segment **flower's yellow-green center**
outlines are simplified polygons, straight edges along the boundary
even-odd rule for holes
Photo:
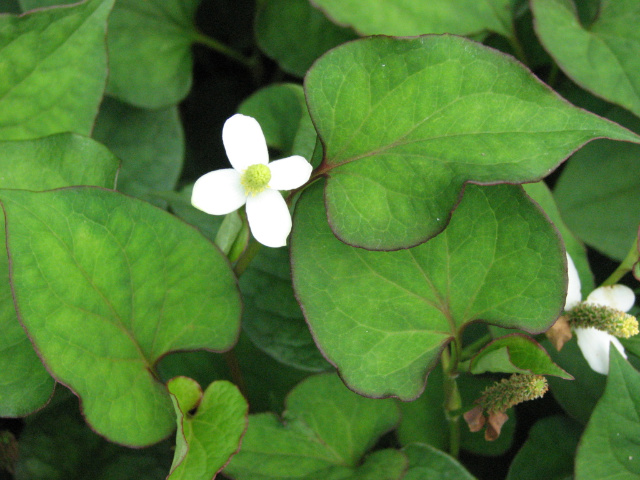
[[[244,187],[247,194],[255,195],[265,190],[266,189],[271,178],[271,172],[268,166],[263,164],[255,164],[248,167],[241,177],[241,182]]]

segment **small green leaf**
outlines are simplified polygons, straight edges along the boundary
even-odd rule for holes
[[[259,4],[256,14],[255,25],[256,41],[263,52],[278,63],[284,71],[302,77],[315,60],[328,50],[342,43],[358,37],[352,30],[338,26],[329,21],[323,14],[311,5],[308,0],[265,0]]]
[[[164,480],[170,467],[171,445],[166,441],[145,449],[132,449],[114,445],[90,430],[83,420],[78,407],[78,400],[62,387],[58,387],[52,404],[42,411],[26,419],[26,424],[20,435],[19,449],[20,453],[15,475],[16,480],[68,480],[73,479],[112,480],[134,479],[147,480]]]
[[[554,416],[541,419],[530,430],[526,441],[515,457],[509,470],[507,480],[563,480],[572,478],[574,463],[575,453],[582,430],[582,426],[569,418],[562,416]]]
[[[637,73],[640,69],[640,32],[636,27],[640,20],[640,4],[635,0],[601,0],[597,16],[594,22],[587,27],[582,25],[577,17],[576,9],[573,0],[532,0],[531,5],[534,15],[536,31],[542,43],[566,74],[578,84],[597,95],[609,101],[620,105],[640,116],[640,77]]]
[[[589,264],[585,247],[575,236],[563,221],[555,201],[553,195],[544,182],[536,182],[522,185],[525,191],[533,200],[537,202],[557,228],[563,239],[567,253],[571,256],[580,277],[582,298],[586,298],[589,293],[595,289],[594,279]],[[594,144],[589,144],[584,148],[587,149]]]
[[[640,145],[600,140],[586,146],[574,155],[563,170],[554,190],[554,194],[563,218],[570,229],[586,243],[617,260],[623,260],[638,234],[638,226],[640,216]]]
[[[587,480],[608,478],[625,479],[637,479],[640,475],[640,375],[620,354],[615,348],[610,348],[610,369],[604,394],[595,408],[580,442],[576,459],[576,478]]]
[[[106,96],[101,106],[92,137],[105,145],[122,160],[122,167],[118,177],[118,191],[146,200],[150,199],[146,194],[156,191],[169,191],[174,189],[182,168],[184,149],[183,133],[176,106],[158,110],[144,110],[132,107]]]
[[[491,31],[508,36],[512,35],[511,18],[511,0],[396,0],[392,2],[384,0],[370,0],[365,8],[356,0],[311,0],[339,24],[351,26],[364,35],[383,34],[387,35],[406,36],[435,33],[452,33],[462,35],[468,35]]]
[[[238,450],[241,438],[246,428],[248,412],[247,402],[237,388],[229,382],[219,381],[210,384],[203,395],[199,385],[193,380],[183,377],[178,377],[168,382],[169,391],[177,397],[176,411],[179,420],[177,438],[177,448],[170,474],[167,478],[171,480],[190,479],[213,479],[231,457]],[[197,406],[197,411],[194,415],[189,411]]]
[[[428,445],[420,444],[413,444],[404,448],[403,451],[409,458],[409,468],[406,475],[402,480],[472,480],[475,478],[455,459],[440,450]]]
[[[239,280],[244,302],[243,321],[243,329],[255,345],[282,363],[304,370],[317,372],[332,368],[318,350],[306,324],[300,307],[295,298],[291,282],[288,248],[274,249],[263,247]]]
[[[115,442],[138,446],[154,443],[167,436],[175,426],[175,415],[168,392],[157,380],[154,364],[169,351],[205,348],[218,351],[230,348],[238,336],[240,305],[235,278],[226,259],[196,231],[165,212],[146,203],[111,191],[87,186],[42,192],[2,190],[0,196],[7,220],[7,239],[13,290],[19,316],[42,359],[55,379],[68,386],[82,399],[84,415],[95,430]]]
[[[283,156],[297,154],[311,160],[317,136],[306,106],[303,89],[300,85],[292,84],[277,84],[262,89],[252,95],[241,104],[238,111],[243,114],[256,118],[261,126],[269,147],[279,150]]]
[[[34,140],[0,142],[0,188],[12,188],[34,190],[43,190],[78,185],[94,185],[110,188],[114,186],[119,162],[106,148],[91,139],[68,133],[54,135]],[[9,268],[7,255],[0,255],[0,276],[3,280],[0,284],[0,354],[0,416],[11,417],[27,415],[41,407],[52,394],[54,382],[42,365],[16,316],[9,281]],[[0,249],[6,250],[4,224],[4,218],[0,222]]]
[[[469,185],[445,232],[419,247],[393,252],[374,252],[351,247],[334,238],[322,209],[322,184],[318,182],[304,192],[297,204],[292,239],[292,262],[294,287],[317,344],[330,362],[338,367],[345,382],[354,390],[376,397],[395,395],[405,400],[417,397],[424,388],[425,376],[435,365],[443,348],[471,322],[479,320],[505,327],[524,329],[531,332],[543,332],[555,321],[564,304],[566,273],[565,257],[557,233],[518,186],[481,187]]]
[[[370,37],[340,46],[321,57],[307,74],[305,85],[309,110],[324,147],[324,160],[315,174],[327,176],[325,203],[332,230],[345,243],[369,249],[390,250],[414,246],[441,232],[446,226],[466,182],[486,184],[531,182],[542,178],[584,143],[599,137],[640,142],[640,137],[611,122],[574,107],[563,100],[512,58],[460,37],[445,35],[408,38]]]
[[[107,22],[114,0],[91,0],[68,7],[39,10],[19,17],[11,15],[0,15],[0,63],[2,74],[0,78],[0,140],[16,140],[34,138],[67,131],[88,135],[91,130],[105,86],[107,75],[107,64],[105,39]]]
[[[573,377],[553,362],[543,347],[530,337],[517,333],[496,339],[483,348],[480,352],[471,359],[469,371],[474,374],[479,374],[487,372],[532,374],[541,375],[553,375],[568,380],[573,380]]]
[[[359,396],[347,389],[335,374],[323,374],[308,378],[293,389],[287,398],[283,423],[273,414],[250,415],[248,430],[243,440],[242,448],[225,469],[225,474],[235,479],[266,480],[307,479],[385,479],[390,477],[369,474],[367,463],[359,467],[362,457],[375,443],[379,437],[394,427],[399,420],[399,412],[394,400],[375,400]],[[389,454],[383,454],[388,461]]]

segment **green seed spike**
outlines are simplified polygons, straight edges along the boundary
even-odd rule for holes
[[[583,302],[567,313],[571,326],[585,328],[593,327],[606,332],[617,337],[628,338],[639,333],[637,318],[626,313],[607,306],[589,304]]]
[[[541,375],[523,374],[513,374],[510,378],[504,379],[485,389],[479,403],[480,403],[485,411],[490,414],[500,412],[504,412],[508,409],[522,402],[542,397],[548,389],[548,385],[545,377]]]

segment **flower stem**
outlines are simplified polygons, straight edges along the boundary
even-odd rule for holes
[[[234,267],[234,272],[238,278],[242,275],[261,248],[261,244],[252,237],[247,247],[243,254],[239,258],[236,263]]]
[[[256,60],[255,57],[250,58],[245,56],[233,49],[223,44],[217,40],[198,31],[193,32],[193,40],[197,43],[204,45],[250,69],[254,68],[256,64]]]
[[[243,396],[246,398],[248,398],[247,390],[239,363],[236,355],[235,354],[235,348],[224,353],[224,357],[228,367],[230,371],[233,382],[238,388]]]
[[[441,355],[441,359],[443,371],[443,387],[445,398],[444,404],[446,417],[449,427],[449,454],[455,458],[459,455],[461,439],[460,426],[460,416],[459,412],[462,407],[462,402],[456,380],[457,374],[457,360],[458,356],[455,352],[455,347],[451,346],[444,349]]]
[[[633,245],[629,252],[625,258],[616,269],[602,284],[602,286],[608,286],[616,284],[625,274],[632,270],[635,263],[638,262],[639,257],[638,244],[638,239],[636,238]]]
[[[473,356],[494,338],[488,333],[463,348],[461,353],[460,360],[468,360]]]

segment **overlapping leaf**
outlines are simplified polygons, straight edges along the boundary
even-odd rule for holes
[[[168,479],[173,480],[188,479],[213,479],[239,447],[240,441],[246,429],[248,410],[247,402],[237,388],[231,383],[224,381],[212,382],[203,394],[199,385],[194,380],[184,377],[177,377],[168,382],[168,388],[177,400],[174,404],[178,418],[177,448],[170,474]],[[191,412],[197,408],[197,412]]]
[[[88,138],[72,134],[58,134],[49,137],[33,140],[0,142],[0,188],[10,188],[34,190],[43,190],[78,185],[91,185],[113,188],[118,167],[118,160],[101,145]],[[9,268],[7,255],[0,255],[0,329],[0,416],[22,416],[30,413],[43,405],[52,393],[53,381],[42,365],[16,316],[9,283]],[[1,221],[0,249],[5,252],[4,217]]]
[[[292,239],[292,258],[294,287],[316,341],[327,358],[339,368],[342,377],[352,389],[376,397],[395,395],[403,399],[416,398],[424,387],[425,376],[433,367],[446,344],[460,333],[469,322],[481,320],[504,327],[516,327],[532,332],[544,331],[556,319],[564,303],[565,258],[557,233],[519,187],[509,186],[484,187],[468,186],[447,230],[429,242],[411,249],[394,252],[376,252],[350,247],[335,238],[322,211],[322,184],[318,183],[305,191],[297,206]]]
[[[511,0],[397,0],[393,1],[383,0],[370,0],[365,7],[356,0],[312,0],[312,2],[322,9],[339,24],[351,26],[364,35],[380,34],[404,36],[437,33],[451,33],[463,35],[477,34],[486,31],[491,31],[508,36],[512,34],[511,21]]]
[[[533,0],[531,4],[534,14],[536,31],[543,45],[569,77],[582,86],[597,95],[632,111],[640,117],[640,77],[637,73],[640,69],[640,30],[636,27],[640,20],[640,4],[635,0],[602,0],[595,21],[587,27],[580,23],[573,0]]]
[[[453,458],[442,451],[428,445],[414,444],[407,447],[403,450],[407,455],[409,459],[409,468],[406,475],[402,480],[473,480],[474,478],[465,468]]]
[[[168,393],[153,371],[159,358],[171,351],[205,348],[220,351],[232,346],[238,336],[240,305],[235,279],[226,260],[215,247],[194,230],[172,216],[148,204],[112,191],[87,186],[42,192],[2,190],[0,196],[7,221],[7,234],[12,286],[19,316],[41,357],[56,380],[68,386],[80,396],[87,420],[95,430],[113,441],[130,445],[147,445],[165,438],[175,426],[175,413]]]
[[[361,479],[376,480],[399,479],[407,467],[406,460],[400,452],[387,450],[375,452],[361,464],[362,458],[380,436],[394,427],[399,420],[399,410],[392,400],[373,400],[362,397],[348,390],[335,374],[322,374],[306,379],[293,389],[288,396],[282,422],[273,414],[250,415],[249,425],[240,451],[225,469],[225,475],[240,480],[330,479],[334,480]]]
[[[579,146],[599,136],[638,142],[640,138],[614,124],[567,104],[511,58],[463,38],[444,35],[405,39],[374,37],[355,41],[335,49],[319,59],[307,75],[305,83],[310,113],[324,146],[324,160],[316,173],[326,175],[326,207],[332,229],[338,237],[347,243],[370,249],[392,250],[417,245],[444,229],[465,183],[529,182],[545,176]]]
[[[258,5],[255,21],[256,40],[261,49],[270,57],[277,61],[284,70],[292,74],[302,77],[317,58],[328,50],[340,44],[358,37],[353,31],[336,25],[331,22],[319,11],[311,5],[308,0],[267,0]]]
[[[12,140],[34,138],[62,132],[71,132],[89,135],[105,86],[107,75],[106,33],[107,19],[115,0],[90,0],[81,4],[60,8],[40,10],[20,17],[9,15],[0,16],[0,63],[3,72],[0,81],[0,140]]]
[[[608,478],[632,479],[640,477],[640,458],[637,441],[640,437],[640,375],[619,353],[616,348],[611,348],[610,353],[610,369],[604,394],[597,405],[581,439],[576,458],[576,478],[586,480]]]
[[[200,0],[118,0],[109,19],[108,45],[109,51],[109,75],[107,89],[108,93],[128,103],[144,108],[154,109],[176,104],[186,96],[191,86],[192,76],[192,66],[191,45],[198,35],[193,22]],[[45,6],[74,3],[75,0],[19,0],[24,11]]]

